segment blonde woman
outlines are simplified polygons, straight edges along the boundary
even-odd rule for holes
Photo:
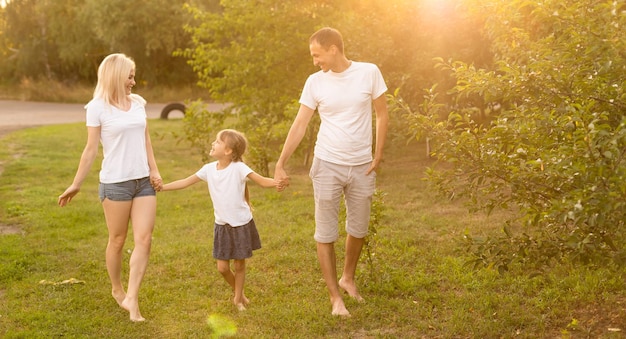
[[[244,311],[249,301],[245,295],[244,290],[246,259],[251,257],[253,251],[261,248],[261,241],[251,211],[247,186],[248,178],[264,188],[275,187],[280,190],[282,186],[271,178],[264,177],[256,173],[243,162],[242,158],[248,144],[243,134],[231,129],[219,131],[210,151],[210,155],[217,160],[204,165],[200,170],[184,179],[179,180],[163,185],[163,191],[183,189],[201,181],[207,182],[208,187],[214,210],[214,241],[213,256],[217,261],[217,269],[234,291],[233,303],[239,311]],[[234,271],[230,269],[232,259]]]
[[[146,102],[141,96],[130,93],[135,83],[135,62],[124,54],[111,54],[104,59],[98,68],[98,79],[93,98],[86,106],[86,124],[88,133],[87,142],[80,159],[79,165],[72,184],[58,197],[58,204],[62,207],[68,204],[77,194],[92,165],[98,154],[99,143],[101,141],[104,155],[100,172],[99,195],[103,208],[109,235],[106,251],[106,265],[112,288],[112,294],[118,305],[130,313],[130,321],[145,321],[139,310],[138,294],[148,263],[157,205],[155,189],[159,190],[163,184],[157,167],[147,126],[145,106]],[[122,284],[121,273],[123,248],[127,237],[129,221],[133,227],[134,246],[129,263],[129,278],[126,292]]]

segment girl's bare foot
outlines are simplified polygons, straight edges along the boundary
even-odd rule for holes
[[[344,303],[342,299],[338,298],[340,299],[334,300],[336,301],[331,300],[332,306],[332,315],[335,316],[349,317],[351,316],[349,312],[346,308]]]
[[[233,298],[233,304],[237,307],[239,311],[245,311],[246,309],[245,305],[246,306],[249,305],[250,302],[248,298],[244,295],[238,300],[235,298]]]
[[[121,304],[120,306],[129,312],[130,316],[130,320],[134,322],[141,322],[146,320],[140,313],[137,299],[133,301],[127,298],[125,298]]]
[[[354,282],[350,283],[350,284],[346,282],[341,278],[338,283],[340,288],[344,290],[353,298],[359,302],[363,302],[364,300],[360,295]]]

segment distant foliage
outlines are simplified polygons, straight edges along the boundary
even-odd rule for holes
[[[492,43],[495,59],[493,67],[481,68],[464,62],[439,59],[439,68],[450,72],[457,81],[451,93],[454,99],[452,104],[442,102],[434,91],[426,91],[424,105],[410,110],[410,124],[417,134],[427,136],[432,140],[433,155],[446,165],[432,169],[428,174],[432,183],[451,198],[460,197],[467,199],[473,209],[490,211],[496,208],[512,209],[518,216],[506,225],[501,236],[478,238],[469,229],[465,238],[467,249],[474,255],[473,264],[506,270],[512,263],[523,263],[540,269],[562,259],[581,264],[625,264],[626,178],[626,83],[623,78],[626,71],[626,3],[617,1],[560,1],[472,1],[473,8],[487,19],[485,29]]]
[[[224,113],[226,118],[213,120],[213,115],[201,110],[187,113],[197,116],[189,120],[201,125],[188,127],[191,139],[203,137],[201,132],[209,126],[215,131],[225,127],[238,128],[245,132],[251,143],[251,160],[259,171],[268,173],[271,160],[277,159],[282,142],[297,111],[299,95],[308,75],[319,70],[313,66],[308,47],[308,37],[322,26],[331,26],[340,30],[344,37],[346,56],[352,60],[372,62],[380,67],[390,90],[400,88],[406,101],[414,102],[420,97],[418,88],[439,78],[443,73],[433,68],[432,56],[452,56],[481,63],[488,59],[486,49],[468,47],[482,47],[482,39],[478,33],[477,24],[455,8],[456,0],[436,5],[433,1],[398,0],[391,2],[384,0],[353,0],[334,2],[316,0],[302,1],[254,0],[230,0],[221,2],[221,11],[208,11],[193,4],[187,7],[194,19],[187,29],[192,37],[191,47],[180,50],[180,55],[186,56],[198,77],[198,85],[208,90],[215,101],[232,104]],[[406,139],[409,132],[402,118],[393,116],[389,139]],[[316,124],[312,123],[299,151],[307,163],[315,140]],[[204,145],[207,141],[191,140],[196,145]]]
[[[173,51],[189,43],[190,38],[182,27],[190,21],[183,8],[184,0],[123,1],[119,0],[74,0],[54,1],[32,0],[10,0],[5,9],[0,9],[0,78],[5,81],[20,82],[23,78],[53,80],[71,84],[95,81],[97,66],[106,55],[120,51],[132,57],[138,63],[137,78],[140,85],[151,85],[172,86],[193,82],[193,74],[183,58],[173,57]],[[207,6],[217,0],[205,2]]]

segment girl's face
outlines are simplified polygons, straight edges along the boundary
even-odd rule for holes
[[[214,158],[218,159],[218,160],[230,155],[231,151],[226,145],[224,141],[220,139],[220,135],[218,135],[214,142],[213,141],[212,146],[209,154]]]
[[[136,70],[132,69],[128,77],[125,82],[126,95],[130,95],[131,94],[132,86],[133,88],[135,84],[136,86],[135,77],[135,71]]]

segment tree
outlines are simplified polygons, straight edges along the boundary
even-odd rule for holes
[[[189,7],[199,25],[190,28],[193,38],[193,47],[184,51],[199,78],[198,85],[208,89],[213,99],[219,102],[231,104],[222,112],[214,113],[205,111],[201,108],[188,116],[188,138],[204,152],[204,157],[208,159],[209,142],[218,130],[227,126],[239,129],[245,133],[251,144],[250,159],[259,172],[268,176],[270,160],[277,158],[280,143],[284,138],[297,109],[295,102],[307,76],[315,70],[310,60],[308,48],[308,37],[318,26],[317,17],[327,10],[312,0],[309,5],[297,0],[279,1],[257,0],[230,0],[222,2],[223,10],[219,13],[207,12],[195,7]]]
[[[454,105],[441,103],[432,91],[427,93],[427,99],[419,110],[412,110],[411,126],[435,140],[434,156],[450,166],[430,170],[429,177],[440,190],[450,196],[465,197],[474,209],[510,208],[517,213],[507,224],[502,235],[481,239],[466,235],[467,245],[474,252],[476,265],[494,265],[503,271],[513,263],[524,263],[539,267],[561,260],[597,264],[605,262],[622,265],[626,257],[623,229],[626,217],[626,120],[623,113],[626,106],[626,90],[623,75],[626,70],[626,38],[622,32],[626,21],[626,5],[612,1],[479,1],[471,3],[486,19],[485,31],[492,43],[495,60],[493,68],[479,68],[463,62],[441,60],[440,67],[448,69],[457,81],[453,89]],[[448,119],[439,119],[443,113]]]
[[[183,9],[184,0],[152,0],[147,2],[139,1],[109,0],[79,0],[84,2],[84,13],[91,25],[90,31],[93,37],[102,42],[104,49],[99,52],[101,58],[112,52],[122,52],[132,57],[138,65],[138,71],[143,81],[149,84],[153,83],[166,84],[172,83],[179,84],[192,78],[193,74],[182,58],[173,57],[173,52],[179,48],[184,47],[189,41],[189,37],[183,27],[188,21],[187,13]]]
[[[190,6],[197,23],[189,28],[193,38],[192,47],[183,51],[198,76],[200,86],[208,89],[215,100],[232,104],[224,114],[207,112],[199,105],[188,118],[188,138],[202,150],[209,150],[210,136],[225,125],[244,129],[251,140],[253,162],[263,172],[267,171],[270,159],[277,159],[279,147],[296,112],[299,93],[308,75],[316,70],[311,64],[308,48],[308,36],[322,26],[333,26],[343,33],[346,50],[346,55],[353,60],[373,62],[379,65],[390,89],[402,88],[405,100],[412,103],[422,96],[415,90],[427,80],[442,76],[432,68],[432,57],[439,55],[460,55],[465,60],[479,59],[468,52],[467,46],[480,46],[476,37],[467,33],[476,30],[463,28],[475,25],[461,18],[453,25],[437,24],[437,19],[425,20],[436,13],[438,17],[463,15],[456,12],[454,5],[457,0],[450,0],[440,10],[426,6],[433,1],[397,0],[391,2],[384,0],[350,0],[338,2],[319,0],[297,1],[258,0],[254,1],[231,0],[222,2],[221,12],[209,12]],[[392,131],[405,138],[407,130],[401,119],[394,119]],[[312,129],[303,148],[306,154],[315,137]],[[433,52],[430,46],[437,46]]]
[[[101,60],[110,53],[123,52],[134,58],[138,65],[138,78],[149,84],[172,85],[185,84],[193,78],[193,74],[184,59],[173,56],[175,50],[186,46],[190,39],[183,27],[189,19],[182,7],[186,0],[158,0],[145,2],[110,0],[68,0],[62,1],[40,0],[11,0],[1,12],[3,27],[0,40],[6,40],[7,50],[14,51],[11,58],[0,58],[0,69],[3,73],[3,78],[12,78],[14,82],[24,78],[43,78],[67,82],[94,81],[97,67]],[[205,2],[209,6],[217,0]]]

